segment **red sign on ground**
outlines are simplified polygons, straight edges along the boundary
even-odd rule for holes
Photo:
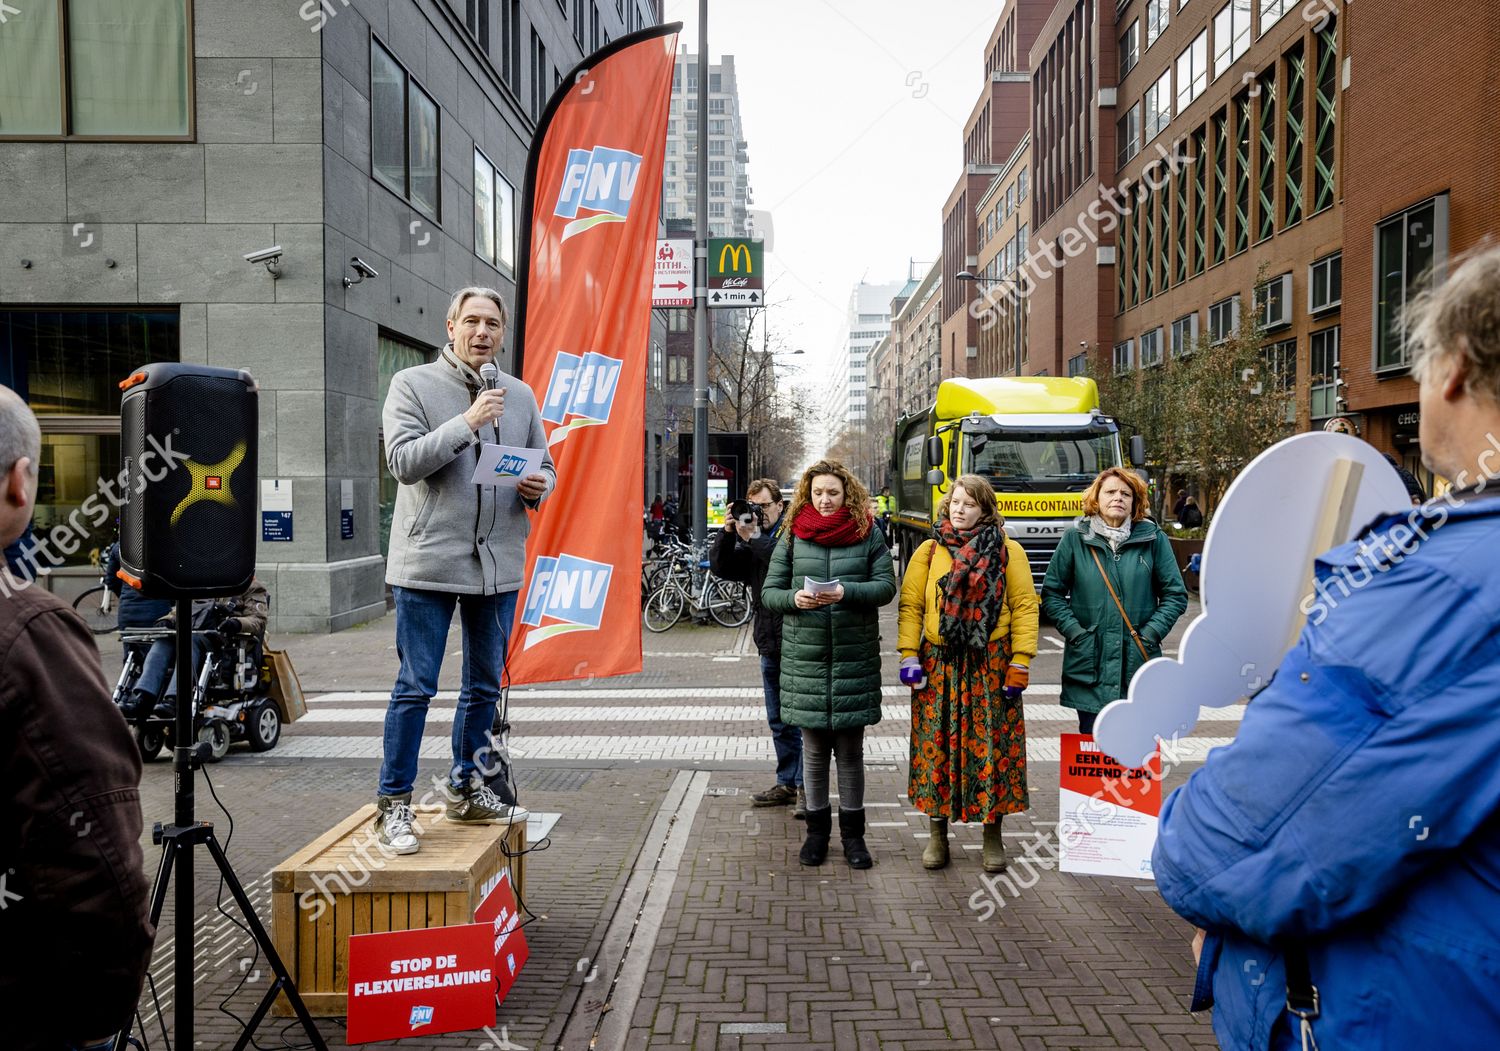
[[[491,924],[478,923],[416,930],[351,936],[349,945],[348,1016],[347,1042],[351,1044],[432,1034],[480,1029],[495,1024],[495,956]]]
[[[503,1002],[514,984],[517,976],[529,957],[529,947],[520,923],[516,900],[508,871],[502,871],[495,886],[489,891],[475,913],[476,923],[488,925],[491,933],[494,956],[494,967],[499,986],[496,997],[497,1005]]]

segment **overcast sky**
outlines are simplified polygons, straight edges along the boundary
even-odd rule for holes
[[[984,84],[983,51],[1001,4],[975,0],[712,0],[709,13],[709,50],[712,62],[729,53],[735,57],[754,205],[773,213],[773,244],[767,261],[772,334],[808,354],[797,360],[822,387],[844,334],[848,299],[856,281],[904,281],[911,258],[930,263],[940,250],[942,207],[961,170],[963,125]],[[685,23],[680,43],[696,53],[698,0],[665,0],[665,21]]]

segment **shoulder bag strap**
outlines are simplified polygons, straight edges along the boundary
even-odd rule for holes
[[[1295,941],[1281,947],[1283,951],[1287,987],[1286,1010],[1299,1020],[1299,1032],[1302,1048],[1316,1051],[1317,1045],[1312,1032],[1312,1022],[1320,1016],[1320,998],[1318,990],[1312,981],[1306,942]]]
[[[1150,659],[1142,640],[1125,611],[1121,602],[1099,558],[1097,550],[1090,548],[1090,552],[1101,576],[1131,636],[1141,653],[1144,660]]]

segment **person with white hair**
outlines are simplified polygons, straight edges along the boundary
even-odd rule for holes
[[[1333,607],[1316,608],[1270,683],[1248,706],[1236,740],[1216,750],[1164,804],[1152,865],[1166,904],[1200,928],[1194,947],[1199,964],[1192,1011],[1214,1006],[1213,1026],[1223,1048],[1333,1048],[1386,1051],[1433,1044],[1472,1047],[1500,1046],[1500,720],[1500,255],[1493,248],[1468,259],[1447,281],[1417,299],[1406,320],[1421,404],[1420,440],[1425,466],[1452,483],[1452,490],[1415,508],[1394,509],[1356,539],[1316,559],[1316,579],[1364,580]]]
[[[395,593],[397,646],[400,667],[385,718],[384,755],[379,777],[376,826],[381,843],[395,854],[415,853],[420,846],[410,803],[428,707],[435,693],[455,606],[462,624],[463,676],[453,726],[447,816],[449,821],[494,824],[526,819],[525,811],[504,801],[485,784],[476,759],[487,750],[525,560],[526,518],[555,486],[556,478],[535,393],[519,379],[498,371],[492,390],[479,373],[501,350],[507,318],[505,302],[493,288],[468,287],[455,294],[446,319],[449,342],[435,361],[400,371],[393,377],[382,415],[387,465],[398,483],[386,576]],[[471,480],[484,442],[543,450],[542,470],[522,478],[516,489],[477,485]]]
[[[22,1050],[103,1049],[133,1015],[154,940],[141,845],[142,819],[138,789],[142,768],[138,749],[112,699],[91,634],[77,614],[48,591],[9,578],[0,601],[0,796],[8,802],[0,826],[0,981],[0,1004],[7,1004],[5,1047]],[[0,547],[20,537],[31,519],[37,493],[40,431],[32,411],[14,391],[0,385]]]

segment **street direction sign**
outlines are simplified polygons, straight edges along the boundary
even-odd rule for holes
[[[763,292],[759,289],[713,289],[708,292],[708,304],[711,308],[718,307],[736,307],[759,306],[763,303]]]
[[[693,242],[689,239],[659,239],[655,260],[652,302],[653,308],[690,307],[694,304],[693,274]]]
[[[758,306],[764,302],[764,249],[763,242],[742,238],[714,238],[709,241],[708,262],[708,306],[713,307],[735,307]]]

